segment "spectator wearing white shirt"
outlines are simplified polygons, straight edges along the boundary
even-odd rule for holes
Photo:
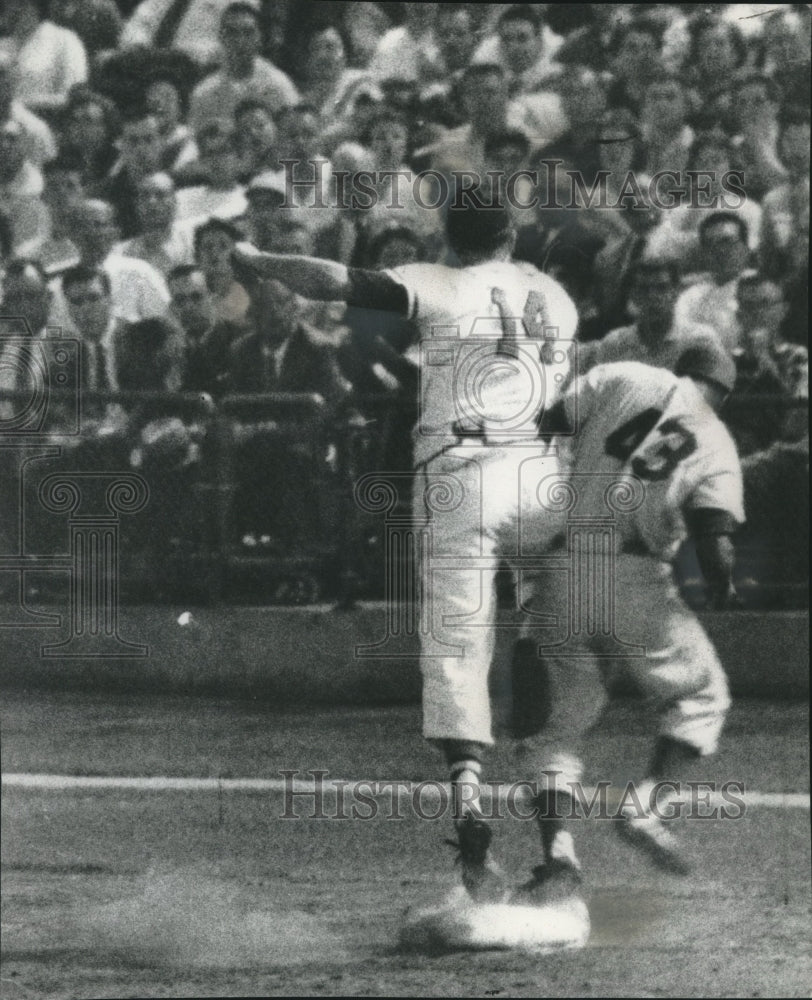
[[[348,67],[344,41],[336,28],[327,26],[317,29],[308,37],[301,93],[303,101],[315,108],[320,119],[319,123],[321,131],[342,132],[341,124],[352,120],[356,102],[361,95],[369,92],[371,77],[367,71]]]
[[[768,191],[763,202],[763,219],[764,241],[762,256],[765,271],[776,280],[786,281],[796,275],[807,276],[809,260],[810,172],[810,107],[790,105],[782,109],[779,122],[779,153],[787,174],[787,181]]]
[[[202,65],[215,65],[221,57],[219,30],[222,15],[232,0],[191,0],[187,3],[182,0],[143,0],[136,8],[124,27],[120,40],[121,47],[125,49],[138,46],[175,48],[187,54]]]
[[[235,278],[231,259],[232,253],[237,243],[244,239],[244,233],[234,225],[221,219],[211,218],[194,231],[195,262],[206,277],[206,282],[212,294],[216,319],[238,324],[245,322],[250,305],[250,298],[245,288]]]
[[[383,34],[376,46],[368,66],[369,75],[377,81],[392,79],[424,82],[441,77],[443,69],[443,63],[436,39],[435,26],[438,8],[444,5],[427,2],[423,3],[405,3],[403,7],[406,20],[404,24],[390,29]]]
[[[147,113],[157,121],[163,145],[162,162],[163,169],[174,171],[195,160],[197,156],[197,150],[191,130],[182,121],[184,116],[183,101],[178,87],[174,80],[167,77],[158,77],[150,83],[145,93],[145,104]]]
[[[119,236],[113,209],[109,203],[94,198],[80,203],[73,214],[73,237],[83,265],[104,269],[110,280],[112,308],[116,317],[131,322],[166,314],[170,299],[165,280],[157,270],[145,261],[115,253],[113,249]],[[72,329],[73,325],[67,312],[60,282],[58,278],[54,285],[54,306],[51,316],[52,324]]]
[[[57,154],[56,141],[49,126],[14,97],[14,69],[11,56],[7,53],[0,53],[0,124],[12,119],[23,128],[25,155],[27,160],[38,167],[55,158]]]
[[[540,4],[512,4],[504,9],[499,17],[496,34],[486,37],[475,51],[472,61],[486,63],[497,63],[505,68],[511,96],[536,92],[547,87],[551,78],[562,72],[562,66],[555,61],[554,55],[564,40],[542,22]]]
[[[735,152],[729,140],[718,130],[699,135],[692,146],[688,169],[702,173],[698,176],[695,205],[681,204],[665,213],[666,223],[675,233],[692,235],[692,242],[686,246],[686,253],[693,253],[698,247],[698,232],[700,224],[710,211],[718,209],[734,212],[742,218],[747,226],[749,251],[756,252],[760,243],[762,216],[761,206],[755,200],[725,188],[727,180],[735,162]]]
[[[248,97],[260,99],[274,111],[298,102],[298,93],[296,87],[284,72],[259,55],[262,40],[257,10],[251,4],[238,0],[226,8],[221,18],[220,37],[223,53],[223,67],[200,82],[193,92],[190,101],[189,124],[196,131],[212,119],[231,118],[238,104]]]
[[[709,214],[699,225],[700,248],[708,271],[707,277],[683,291],[676,303],[676,317],[678,323],[696,323],[710,326],[715,330],[727,351],[732,354],[740,347],[740,330],[737,313],[737,290],[739,279],[748,265],[748,236],[747,225],[737,213],[722,211]]]
[[[46,213],[44,234],[23,244],[19,249],[19,256],[37,260],[47,274],[53,274],[79,263],[79,253],[73,241],[73,213],[86,196],[82,181],[82,161],[66,153],[46,164],[43,170],[44,186],[42,198]]]
[[[12,225],[14,249],[28,242],[36,242],[44,239],[47,231],[47,211],[41,199],[43,188],[43,179],[39,169],[26,160],[22,125],[11,119],[0,126],[0,211],[7,215]]]
[[[41,6],[33,0],[5,0],[5,26],[16,65],[16,96],[31,110],[48,114],[61,110],[64,106],[71,88],[86,81],[88,77],[88,64],[85,49],[79,37],[73,32],[57,25],[45,17]]]
[[[192,228],[176,223],[177,200],[174,182],[168,174],[159,171],[141,179],[137,186],[137,208],[140,225],[140,234],[115,246],[115,251],[123,256],[133,257],[146,261],[166,278],[173,269],[179,266],[192,263],[194,256]]]
[[[179,222],[188,224],[193,227],[208,218],[234,219],[243,215],[247,206],[244,187],[238,180],[241,168],[239,150],[232,124],[228,121],[215,120],[203,126],[195,138],[199,151],[199,161],[195,166],[206,180],[203,184],[180,188],[177,194],[177,217]]]
[[[651,257],[642,259],[634,265],[630,295],[630,299],[634,307],[635,318],[632,324],[612,330],[601,339],[583,344],[579,354],[579,365],[581,372],[599,364],[626,361],[636,361],[656,367],[663,367],[673,371],[688,345],[695,345],[698,341],[711,342],[717,351],[719,346],[718,336],[710,327],[694,323],[680,323],[675,314],[680,278],[680,267],[675,259]]]

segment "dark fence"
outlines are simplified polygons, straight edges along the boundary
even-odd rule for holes
[[[415,418],[410,405],[387,396],[364,398],[354,410],[336,413],[316,394],[229,395],[215,403],[196,394],[124,393],[103,396],[85,393],[77,420],[38,415],[27,424],[16,416],[0,418],[0,597],[27,602],[64,594],[70,572],[79,557],[105,559],[106,575],[123,600],[297,604],[327,601],[349,606],[358,599],[381,599],[388,593],[386,573],[409,577],[408,554],[391,551],[391,524],[410,512],[410,428]],[[770,446],[743,459],[748,524],[738,536],[738,586],[747,607],[792,608],[808,607],[808,443],[802,438]],[[695,555],[688,544],[675,564],[686,598],[702,607],[704,591]],[[769,409],[806,414],[806,402],[756,397],[733,404],[747,410],[748,419]],[[375,502],[359,502],[358,484],[373,475],[379,495]],[[9,393],[3,398],[30,406],[30,393]],[[60,390],[50,394],[58,405]]]

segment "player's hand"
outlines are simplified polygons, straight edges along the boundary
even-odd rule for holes
[[[708,605],[709,609],[718,611],[742,609],[744,605],[732,582],[720,587],[712,587],[708,589]]]

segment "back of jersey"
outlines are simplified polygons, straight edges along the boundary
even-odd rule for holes
[[[420,416],[415,437],[416,462],[423,461],[454,440],[477,437],[493,443],[535,439],[538,412],[553,403],[569,370],[569,351],[577,324],[577,312],[569,296],[555,280],[526,264],[493,261],[463,269],[423,264],[409,265],[387,272],[407,289],[411,316],[419,326]]]
[[[667,370],[631,362],[599,365],[574,383],[567,393],[566,405],[576,419],[577,431],[570,448],[569,465],[572,486],[577,491],[577,506],[573,513],[579,517],[604,518],[614,513],[621,549],[670,561],[687,535],[686,516],[693,509],[721,509],[739,523],[744,520],[741,471],[733,439],[690,379],[677,377]],[[607,504],[607,490],[613,477],[628,484],[627,494],[611,509]]]

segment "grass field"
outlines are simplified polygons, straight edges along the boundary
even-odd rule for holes
[[[3,788],[3,998],[254,996],[585,996],[804,997],[810,994],[810,811],[780,801],[750,806],[742,820],[676,821],[675,826],[696,869],[687,879],[661,875],[616,838],[610,821],[572,823],[585,865],[593,931],[585,951],[538,957],[503,953],[415,955],[397,951],[398,930],[406,907],[430,902],[455,882],[449,820],[424,821],[405,808],[401,820],[282,819],[284,799],[278,791],[238,791],[216,786],[208,791]],[[304,709],[279,713],[256,703],[16,693],[3,699],[2,772],[78,775],[278,778],[280,769],[326,769],[335,778],[443,779],[441,762],[420,739],[418,709]],[[734,707],[719,756],[685,776],[711,781],[740,780],[751,790],[772,793],[808,792],[809,760],[807,707],[785,703],[741,702]],[[590,778],[622,782],[635,776],[647,757],[651,731],[638,703],[614,704],[590,740]],[[498,850],[518,881],[537,860],[534,824],[513,820],[498,824]],[[507,750],[499,750],[488,773],[492,779],[514,778]]]

